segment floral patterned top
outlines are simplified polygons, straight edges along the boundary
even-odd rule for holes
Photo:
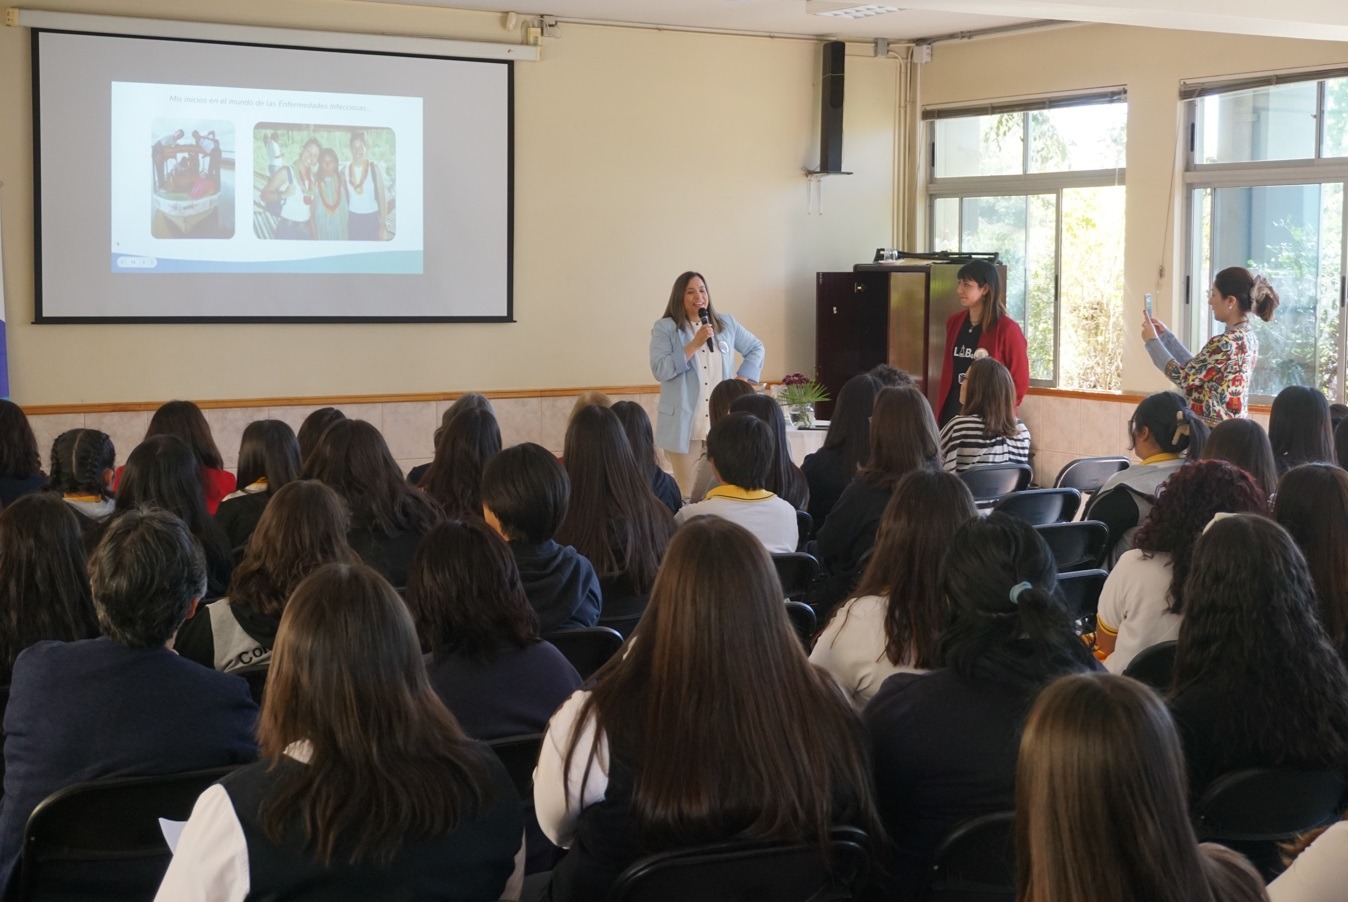
[[[1173,333],[1167,332],[1161,336],[1161,343],[1171,358],[1164,363],[1163,371],[1188,399],[1192,410],[1210,425],[1215,425],[1223,420],[1247,416],[1247,395],[1258,351],[1257,338],[1247,324],[1239,324],[1212,337],[1196,355],[1190,355]]]

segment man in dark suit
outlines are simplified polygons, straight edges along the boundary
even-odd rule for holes
[[[4,716],[4,795],[0,802],[0,886],[6,885],[18,862],[27,818],[42,799],[66,785],[99,778],[176,773],[251,761],[257,757],[254,730],[258,711],[243,680],[208,669],[178,656],[170,649],[173,635],[198,602],[207,581],[203,551],[180,519],[160,510],[132,510],[112,521],[89,562],[93,600],[103,637],[67,643],[42,641],[21,653],[14,666],[9,705]]]

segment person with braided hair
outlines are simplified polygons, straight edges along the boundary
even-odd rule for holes
[[[109,436],[99,430],[79,428],[61,433],[53,442],[47,490],[57,492],[79,517],[82,530],[87,533],[96,525],[104,521],[115,510],[115,499],[111,487],[115,463],[115,448]]]

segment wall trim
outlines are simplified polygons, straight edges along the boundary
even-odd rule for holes
[[[1132,392],[1118,392],[1062,389],[1058,388],[1030,386],[1027,394],[1049,398],[1066,398],[1118,403],[1137,404],[1146,398],[1147,394]],[[1250,404],[1247,409],[1252,413],[1267,414],[1271,413],[1271,406],[1260,404]]]

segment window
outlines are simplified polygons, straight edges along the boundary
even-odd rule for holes
[[[1116,336],[1123,327],[1124,162],[1127,104],[1121,91],[1103,95],[977,111],[929,111],[931,148],[929,244],[932,250],[998,252],[1007,268],[1007,308],[1026,333],[1033,384],[1072,388],[1117,390],[1121,387],[1122,351]]]
[[[1186,171],[1188,242],[1185,300],[1188,306],[1186,329],[1191,345],[1200,345],[1223,327],[1212,319],[1206,300],[1215,272],[1230,266],[1243,266],[1265,275],[1279,293],[1281,304],[1272,323],[1257,325],[1260,349],[1253,378],[1252,399],[1266,403],[1287,385],[1316,386],[1332,400],[1343,400],[1344,384],[1339,366],[1344,357],[1343,279],[1346,253],[1344,188],[1348,181],[1348,76],[1277,84],[1189,89],[1184,112],[1190,129]]]

